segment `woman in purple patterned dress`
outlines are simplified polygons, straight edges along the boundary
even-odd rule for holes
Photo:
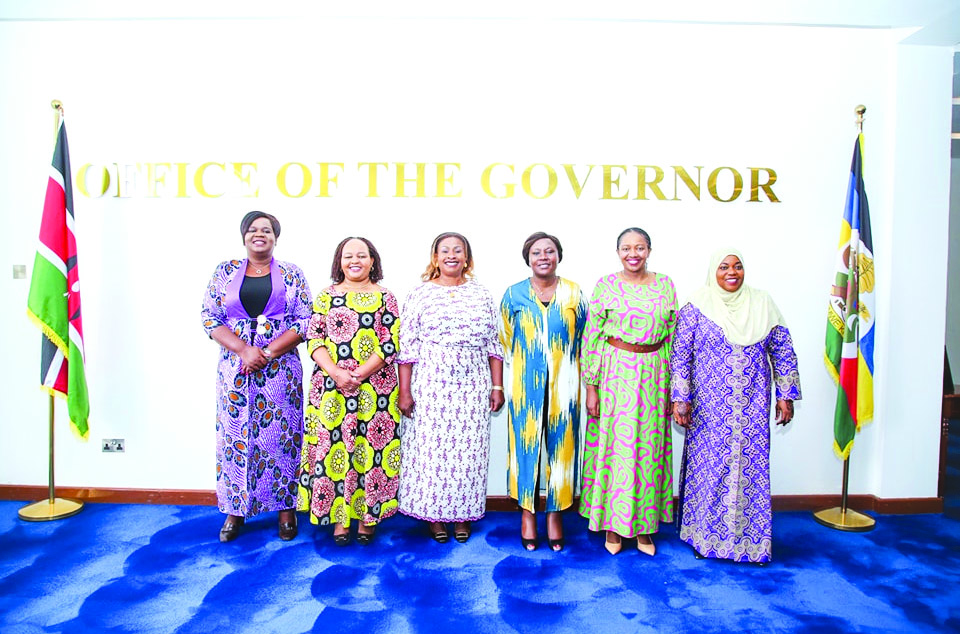
[[[680,311],[672,351],[672,393],[674,420],[687,429],[680,479],[680,539],[693,547],[696,556],[764,564],[771,560],[772,528],[769,467],[771,383],[776,391],[776,423],[784,425],[793,420],[793,401],[801,398],[797,361],[791,337],[778,308],[767,293],[744,285],[743,256],[736,249],[722,249],[712,255],[705,284]]]
[[[401,452],[399,436],[398,383],[394,360],[399,326],[397,301],[391,292],[377,283],[384,277],[379,253],[369,239],[356,237],[342,240],[335,251],[331,271],[333,285],[322,291],[314,301],[314,314],[307,329],[308,351],[317,365],[313,373],[305,419],[301,483],[305,488],[301,509],[310,511],[313,524],[332,525],[335,544],[345,546],[351,542],[350,524],[357,523],[357,542],[364,546],[372,542],[377,523],[396,513]]]
[[[503,407],[502,366],[503,352],[497,329],[498,311],[488,290],[472,278],[473,257],[468,240],[458,233],[442,233],[432,242],[430,263],[422,278],[424,283],[409,293],[404,303],[400,330],[399,377],[399,407],[403,415],[403,462],[400,481],[400,512],[428,522],[432,537],[441,544],[448,540],[446,523],[454,521],[454,537],[463,543],[470,537],[470,522],[481,518],[485,513],[490,441],[490,413]]]
[[[220,532],[220,542],[235,540],[245,519],[266,511],[278,511],[280,539],[289,540],[296,536],[297,471],[302,437],[303,394],[301,362],[295,348],[302,340],[311,314],[310,291],[302,271],[295,265],[272,258],[281,225],[271,214],[252,210],[241,221],[241,233],[247,253],[246,259],[226,261],[217,266],[204,297],[202,313],[204,331],[221,346],[217,380],[217,493],[219,510],[227,515]]]

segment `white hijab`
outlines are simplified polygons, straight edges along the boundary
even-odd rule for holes
[[[709,262],[705,286],[696,290],[690,300],[703,314],[722,329],[727,340],[735,345],[746,346],[752,345],[765,338],[772,328],[778,325],[787,326],[782,315],[770,296],[764,291],[750,287],[744,283],[734,292],[726,291],[719,285],[716,274],[721,263],[728,255],[735,255],[743,264],[743,256],[739,250],[732,248],[726,248],[715,251],[712,255]]]

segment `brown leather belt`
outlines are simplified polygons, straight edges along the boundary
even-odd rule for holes
[[[622,350],[635,353],[648,353],[658,351],[663,345],[665,340],[652,344],[639,344],[629,343],[613,337],[608,337],[606,341],[609,345]]]

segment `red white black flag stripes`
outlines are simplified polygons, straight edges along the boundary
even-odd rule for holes
[[[39,237],[39,243],[33,269],[28,301],[28,315],[43,332],[41,355],[41,387],[51,393],[67,399],[69,417],[74,430],[82,437],[88,437],[89,404],[84,369],[84,350],[76,240],[74,233],[74,216],[68,144],[65,126],[61,118],[48,182]]]

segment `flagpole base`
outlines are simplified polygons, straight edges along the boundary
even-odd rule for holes
[[[867,515],[851,509],[843,509],[839,507],[834,507],[814,512],[814,519],[819,523],[825,526],[839,530],[853,532],[866,532],[874,529],[876,523],[875,519]]]
[[[66,518],[75,515],[81,511],[84,505],[83,501],[58,498],[50,499],[48,498],[23,507],[18,511],[18,515],[22,520],[39,522],[56,520]]]

